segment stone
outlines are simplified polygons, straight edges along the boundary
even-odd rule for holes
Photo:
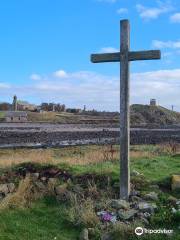
[[[141,202],[139,203],[138,204],[138,209],[143,212],[154,213],[155,210],[157,209],[157,205],[155,203]]]
[[[41,177],[41,181],[45,182],[47,179],[46,177]]]
[[[54,186],[55,188],[56,184],[57,186],[59,182],[57,178],[49,178],[48,181],[48,183],[47,183],[49,187],[53,187]]]
[[[0,184],[0,193],[5,194],[3,195],[7,195],[9,192],[8,184]]]
[[[138,176],[142,175],[142,174],[135,170],[134,169],[131,173],[131,176]]]
[[[129,220],[133,218],[138,212],[138,211],[134,209],[130,209],[130,210],[125,211],[127,210],[119,210],[118,213],[118,217],[123,220]]]
[[[142,217],[141,220],[144,224],[149,225],[149,221],[144,217]]]
[[[64,202],[70,199],[71,197],[72,192],[70,192],[67,188],[68,184],[66,183],[64,183],[64,184],[56,186],[55,189],[56,199],[61,202],[62,201]]]
[[[55,187],[55,193],[58,195],[60,195],[66,192],[67,190],[67,185],[68,187],[67,183],[65,183],[60,185],[59,185]]]
[[[180,190],[180,175],[174,175],[172,176],[171,189],[174,190]]]
[[[97,216],[101,216],[107,213],[107,211],[99,211],[98,213],[97,211]]]
[[[94,228],[88,228],[88,235],[91,236],[95,236],[96,232],[96,229]]]
[[[132,196],[131,198],[132,202],[139,202],[143,200],[139,197],[137,196]]]
[[[56,178],[49,178],[48,181],[48,183],[53,184],[54,184],[54,185],[58,183],[58,179]]]
[[[145,201],[146,200],[158,201],[158,194],[154,192],[151,192],[147,194],[144,196]]]
[[[135,190],[132,190],[130,193],[131,198],[133,196],[139,196],[140,194],[140,192]]]
[[[73,192],[78,193],[76,194],[81,194],[83,192],[83,188],[79,185],[77,184],[73,186]]]
[[[15,184],[13,183],[9,183],[8,185],[9,193],[11,193],[15,191]]]
[[[112,208],[117,209],[129,209],[130,208],[130,204],[125,200],[112,200],[110,205],[111,205]]]
[[[86,227],[85,230],[84,228],[80,234],[79,239],[80,240],[89,240],[89,235],[88,230]]]
[[[101,240],[113,240],[113,238],[110,233],[106,233],[102,235]]]
[[[170,204],[175,205],[176,205],[177,200],[178,199],[172,196],[169,196],[168,199],[167,199]]]
[[[153,186],[152,184],[149,188],[152,190],[159,190],[159,186],[155,184]]]
[[[144,213],[140,212],[138,212],[137,215],[138,218],[143,218],[144,217]]]
[[[172,212],[173,214],[177,213],[177,210],[174,208],[172,208]]]
[[[38,181],[34,182],[34,183],[40,192],[46,192],[47,190],[46,186],[43,182],[39,181]]]
[[[73,181],[69,178],[68,177],[67,183],[69,187],[73,187],[74,186]],[[64,175],[66,173],[64,170]]]
[[[39,178],[39,174],[40,175],[37,171],[37,173],[31,173],[31,176],[35,178]]]
[[[144,212],[143,214],[145,218],[150,218],[151,216],[151,214],[147,212]]]

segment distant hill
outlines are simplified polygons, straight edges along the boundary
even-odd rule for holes
[[[119,112],[98,112],[96,111],[94,112],[72,113],[68,113],[64,112],[60,113],[54,112],[44,112],[40,113],[28,112],[28,120],[34,122],[43,122],[66,123],[73,123],[96,124],[104,124],[119,125]],[[153,106],[147,105],[135,104],[131,106],[131,126],[153,126],[160,125],[162,126],[167,125],[180,124],[180,113],[172,111],[160,106]]]
[[[178,112],[172,111],[165,108],[161,106],[153,106],[147,105],[135,104],[131,106],[131,123],[132,125],[143,124],[152,124],[163,125],[180,124],[180,113]]]

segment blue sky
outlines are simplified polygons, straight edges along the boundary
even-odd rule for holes
[[[153,0],[149,1],[145,0],[42,0],[8,0],[0,2],[0,97],[0,101],[11,101],[13,95],[17,94],[18,98],[39,104],[43,101],[49,101],[65,103],[68,107],[81,107],[85,104],[88,109],[111,110],[119,110],[119,63],[91,64],[90,59],[90,53],[118,51],[120,42],[119,34],[120,30],[119,23],[121,19],[129,19],[131,24],[131,50],[139,50],[160,49],[162,53],[162,60],[137,62],[131,64],[131,103],[148,103],[150,98],[156,98],[159,104],[169,108],[173,104],[176,110],[180,111],[180,4],[179,0],[163,1]]]

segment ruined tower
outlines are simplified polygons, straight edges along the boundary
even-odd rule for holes
[[[13,110],[16,111],[17,111],[17,97],[16,94],[13,98],[13,105],[12,103],[13,107]]]
[[[157,99],[150,99],[150,106],[156,106],[157,105],[156,100]]]

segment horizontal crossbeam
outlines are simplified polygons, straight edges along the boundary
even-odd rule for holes
[[[149,60],[160,59],[161,57],[161,52],[158,50],[151,50],[147,51],[141,51],[129,52],[128,56],[128,60],[130,61],[143,60]],[[120,62],[123,57],[123,53],[122,55],[119,51],[119,53],[114,53],[96,54],[92,54],[91,56],[91,60],[93,63],[110,62]]]

